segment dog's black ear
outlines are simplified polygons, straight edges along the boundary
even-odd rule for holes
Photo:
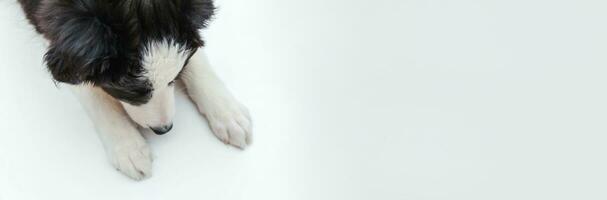
[[[201,29],[207,27],[208,23],[212,18],[215,12],[216,7],[214,5],[213,0],[185,0],[185,4],[184,11],[185,14],[193,24],[196,29]]]
[[[110,60],[117,55],[115,44],[116,38],[110,29],[106,24],[108,15],[104,13],[105,9],[99,7],[95,1],[91,0],[50,0],[43,6],[38,14],[38,19],[43,30],[45,37],[50,40],[50,44],[49,49],[45,56],[45,61],[50,71],[56,81],[72,84],[77,84],[85,82],[95,82],[95,79],[108,70],[110,66]]]

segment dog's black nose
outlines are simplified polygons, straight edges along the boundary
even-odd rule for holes
[[[173,127],[173,124],[171,124],[166,126],[160,127],[155,127],[150,129],[158,135],[162,135],[165,134],[170,131]]]

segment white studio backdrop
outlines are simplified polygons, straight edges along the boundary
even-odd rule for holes
[[[77,199],[386,199],[412,200],[606,199],[607,103],[607,58],[607,2],[596,0],[376,0],[218,0],[219,13],[204,34],[210,59],[220,75],[238,98],[251,109],[255,125],[253,147],[243,152],[226,146],[213,137],[206,123],[183,94],[179,95],[174,131],[164,136],[150,136],[149,140],[155,156],[153,177],[141,182],[135,182],[114,171],[108,163],[90,121],[67,88],[54,85],[43,64],[44,42],[27,23],[15,0],[0,0],[0,154],[0,200]]]

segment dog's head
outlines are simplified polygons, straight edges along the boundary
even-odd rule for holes
[[[214,11],[213,0],[46,0],[37,14],[37,20],[45,37],[51,42],[44,59],[55,81],[71,84],[92,84],[101,88],[122,103],[127,112],[135,122],[142,126],[151,128],[160,134],[167,132],[172,126],[172,120],[174,113],[174,83],[191,56],[203,44],[198,31],[206,26]]]

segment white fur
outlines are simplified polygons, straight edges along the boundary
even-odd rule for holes
[[[178,44],[169,40],[151,42],[147,45],[142,57],[142,65],[145,70],[144,77],[151,81],[154,89],[151,100],[146,104],[138,106],[133,106],[123,102],[124,107],[131,118],[141,126],[150,128],[166,126],[171,124],[175,113],[174,100],[174,87],[167,84],[173,81],[182,69],[189,55],[188,51]]]
[[[71,87],[78,98],[96,127],[99,136],[105,148],[110,161],[114,167],[126,175],[136,180],[140,180],[150,175],[152,167],[152,159],[150,150],[145,140],[137,129],[135,124],[129,118],[119,102],[99,88],[87,85]]]
[[[147,104],[137,107],[122,103],[112,97],[99,88],[88,85],[74,86],[73,91],[77,95],[88,114],[93,121],[111,162],[115,168],[133,179],[140,180],[151,175],[152,163],[152,158],[149,147],[137,128],[135,122],[145,126],[160,125],[170,122],[174,113],[174,88],[167,85],[180,71],[185,61],[184,53],[176,46],[168,42],[151,44],[144,61],[148,74],[145,75],[152,80],[155,88],[154,97]],[[201,113],[205,115],[214,134],[225,143],[241,148],[245,148],[251,143],[252,125],[250,116],[246,108],[235,99],[216,75],[211,68],[204,52],[201,50],[190,59],[190,64],[183,69],[182,79],[190,95]]]
[[[246,107],[239,103],[229,91],[211,68],[203,49],[200,49],[190,60],[189,64],[183,70],[181,77],[186,87],[189,94],[201,113],[205,115],[214,134],[223,142],[241,148],[245,148],[251,143],[252,137],[252,125],[250,115]]]

